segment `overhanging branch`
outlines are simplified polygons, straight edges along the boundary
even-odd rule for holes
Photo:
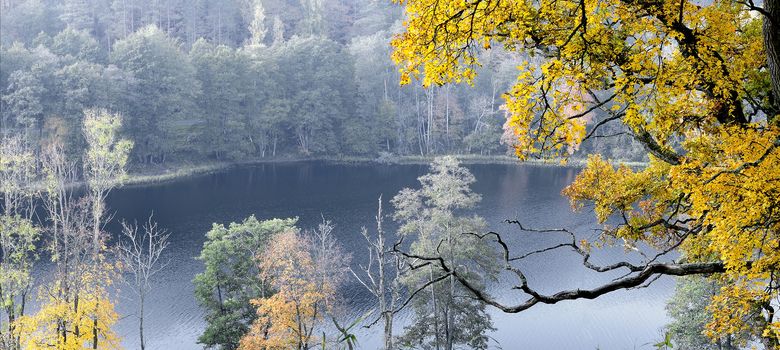
[[[471,281],[454,268],[447,264],[446,260],[440,256],[428,256],[400,251],[397,244],[393,250],[407,258],[426,263],[441,269],[441,276],[420,288],[417,292],[448,276],[453,276],[457,282],[473,294],[473,297],[506,313],[517,313],[528,309],[539,303],[546,304],[555,304],[561,301],[583,299],[593,299],[615,291],[643,287],[662,276],[672,276],[705,275],[725,272],[725,265],[721,262],[678,263],[674,262],[664,263],[651,261],[644,264],[633,264],[626,262],[620,262],[606,266],[595,266],[588,262],[589,254],[581,248],[575,242],[556,245],[517,257],[512,257],[508,246],[499,233],[489,232],[484,234],[466,233],[483,239],[490,238],[500,247],[505,270],[516,275],[519,283],[511,288],[521,291],[530,296],[524,301],[517,304],[507,304],[500,302],[487,293],[483,287]],[[523,271],[511,264],[513,262],[536,253],[541,253],[562,247],[568,247],[584,257],[583,262],[587,268],[600,272],[611,271],[623,268],[629,270],[627,274],[602,285],[589,289],[577,289],[565,290],[552,294],[543,294],[530,287]],[[574,237],[573,233],[565,229],[543,230],[526,229],[517,221],[506,221],[518,224],[522,229],[535,232],[564,232]]]

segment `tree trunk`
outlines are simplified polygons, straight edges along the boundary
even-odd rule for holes
[[[445,346],[446,350],[452,350],[454,341],[454,309],[452,306],[454,305],[455,289],[455,282],[454,276],[450,275],[449,278],[450,285],[449,286],[449,291],[447,307],[446,324],[446,344]],[[454,259],[452,231],[448,224],[446,228],[447,232],[447,237],[449,252],[449,262],[452,266],[456,266]]]
[[[447,152],[451,152],[451,147],[450,132],[449,128],[450,124],[450,114],[449,107],[450,99],[449,101],[450,84],[445,89],[445,130],[446,136]]]
[[[780,112],[780,0],[765,0],[764,3],[765,14],[763,20],[763,29],[764,43],[767,54],[767,64],[770,75],[773,100],[772,100],[775,116],[769,116],[769,121],[776,121]]]
[[[439,319],[436,294],[432,285],[430,289],[431,293],[432,303],[431,302],[433,316],[434,326],[434,331],[435,349],[440,350],[441,347],[440,342],[440,330]],[[433,279],[433,268],[429,267],[430,276],[431,282]]]
[[[100,249],[100,245],[99,241],[100,237],[100,219],[102,215],[103,208],[102,207],[103,204],[101,199],[102,195],[98,192],[94,192],[93,195],[93,255],[94,263],[97,263],[97,261]]]
[[[74,313],[78,313],[79,307],[79,297],[78,293],[75,293],[74,300]],[[74,333],[76,337],[79,337],[81,333],[80,331],[80,327],[77,325],[75,325],[74,329]]]
[[[98,349],[98,321],[97,319],[93,319],[93,344],[92,349]]]
[[[140,303],[140,307],[139,326],[140,342],[141,350],[145,350],[144,333],[144,297],[142,294],[139,298]]]
[[[390,311],[385,311],[384,316],[384,342],[385,350],[393,350],[393,340],[392,336],[393,330],[393,319],[394,319],[393,315],[392,310],[388,310]]]

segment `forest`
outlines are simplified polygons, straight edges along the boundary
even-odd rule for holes
[[[520,56],[500,49],[482,52],[485,62],[473,86],[443,86],[438,88],[400,87],[398,70],[390,59],[390,38],[401,26],[402,17],[398,7],[384,1],[262,1],[237,0],[189,2],[183,1],[113,1],[72,0],[8,1],[2,2],[0,87],[3,133],[25,132],[40,147],[59,141],[73,155],[85,149],[80,127],[84,108],[107,108],[122,114],[125,122],[120,134],[135,141],[130,165],[140,166],[173,162],[215,160],[231,161],[270,158],[333,158],[351,156],[374,158],[378,156],[456,154],[503,155],[509,149],[501,143],[505,118],[500,97],[513,80]],[[641,147],[628,137],[599,140],[586,147],[600,149],[619,159],[642,160]]]
[[[780,0],[749,1],[637,0],[362,0],[0,0],[0,349],[319,349],[491,349],[536,344],[535,348],[780,349],[780,147]],[[166,184],[124,186],[135,172],[212,162],[237,165],[211,174],[178,178]],[[419,158],[426,164],[403,168],[398,158]],[[479,167],[462,159],[481,159],[489,164]]]

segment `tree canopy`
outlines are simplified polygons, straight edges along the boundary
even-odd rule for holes
[[[393,39],[393,58],[400,68],[402,84],[419,77],[424,87],[473,80],[480,63],[479,49],[497,47],[522,54],[528,61],[518,67],[516,83],[504,94],[508,130],[518,158],[568,156],[589,139],[611,136],[603,133],[605,125],[618,123],[645,148],[650,160],[645,168],[616,167],[599,154],[593,155],[575,181],[564,191],[576,209],[592,203],[604,228],[596,243],[622,242],[628,246],[647,244],[659,250],[659,255],[639,265],[623,262],[608,266],[595,266],[588,261],[590,242],[573,242],[562,245],[581,253],[587,266],[599,271],[624,269],[629,275],[593,290],[574,290],[546,296],[531,288],[522,273],[507,260],[508,269],[518,276],[518,288],[531,296],[519,305],[504,305],[474,287],[474,292],[482,299],[508,312],[519,312],[535,304],[594,297],[616,290],[640,285],[660,274],[676,275],[718,273],[727,283],[712,300],[713,320],[707,325],[711,334],[735,334],[747,327],[745,320],[758,313],[764,320],[756,332],[770,348],[778,345],[780,325],[771,302],[780,292],[775,272],[780,262],[780,185],[780,137],[779,4],[776,0],[762,2],[721,0],[704,3],[682,0],[465,1],[402,0],[408,17],[403,31]],[[682,253],[681,259],[664,258],[670,250]],[[498,234],[487,236],[503,243]]]

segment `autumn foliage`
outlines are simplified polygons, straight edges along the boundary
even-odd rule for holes
[[[464,81],[472,82],[480,50],[497,44],[528,59],[518,70],[516,84],[504,95],[508,129],[513,136],[518,157],[565,157],[590,138],[621,136],[599,133],[606,123],[621,123],[623,133],[646,146],[648,165],[642,168],[615,166],[601,155],[592,155],[575,181],[564,191],[576,209],[593,204],[597,218],[606,226],[597,243],[621,243],[630,247],[647,244],[662,251],[677,250],[683,255],[677,262],[701,262],[722,268],[722,289],[712,300],[713,319],[706,329],[713,338],[750,329],[769,349],[779,346],[780,328],[772,303],[780,294],[776,271],[780,265],[780,92],[777,0],[764,1],[760,6],[750,2],[719,0],[705,3],[682,0],[467,1],[451,0],[400,0],[408,16],[403,32],[395,37],[393,57],[403,74],[402,84],[419,78],[424,86]]]
[[[118,319],[118,315],[114,310],[114,306],[106,289],[111,283],[110,275],[116,268],[109,264],[102,264],[96,269],[85,267],[78,282],[78,291],[73,292],[69,295],[63,295],[59,285],[55,284],[42,289],[40,310],[33,314],[22,316],[17,322],[17,330],[22,348],[32,350],[45,349],[76,350],[92,347],[96,335],[99,349],[120,349],[120,337],[111,329]]]
[[[323,251],[322,243],[328,244],[332,242],[327,237],[316,235],[320,240],[315,244],[310,234],[300,232],[295,228],[274,235],[271,242],[258,258],[258,266],[262,280],[270,285],[274,293],[270,296],[258,298],[251,301],[256,307],[258,317],[253,323],[249,331],[241,340],[239,349],[245,350],[266,349],[306,349],[310,347],[314,331],[333,310],[336,299],[336,292],[343,270],[342,260],[328,259],[328,256],[344,256],[338,249]],[[329,234],[332,227],[323,223],[317,233],[322,234],[325,229]]]

